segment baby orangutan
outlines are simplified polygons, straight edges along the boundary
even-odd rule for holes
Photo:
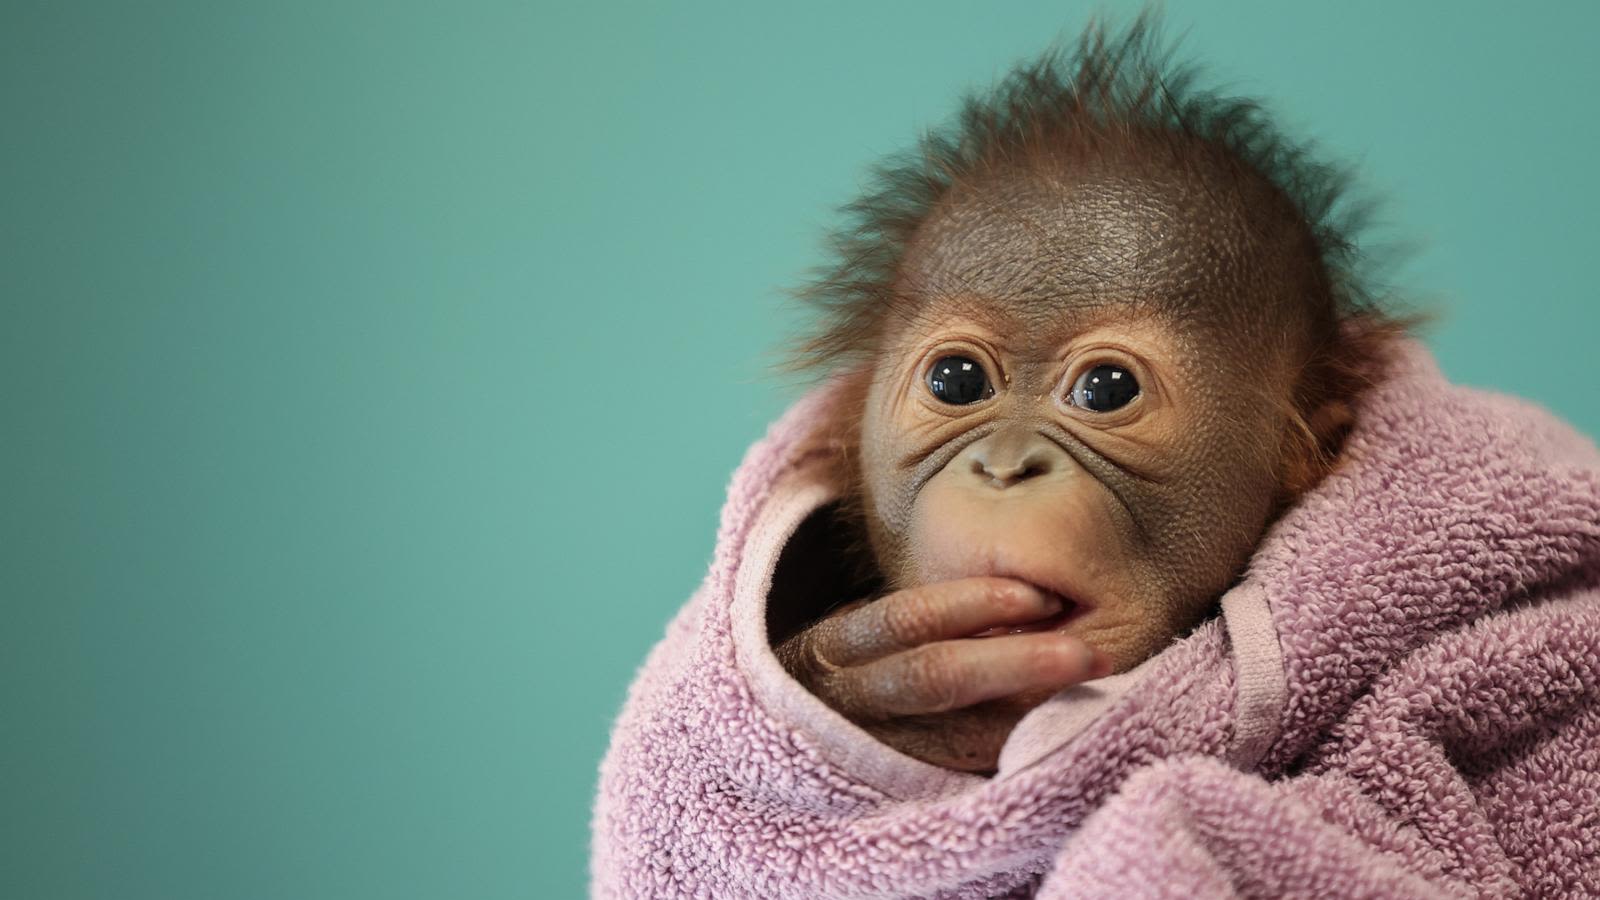
[[[592,867],[595,897],[1267,897],[1600,896],[1600,513],[1600,448],[1534,403],[1450,383],[1402,317],[1375,300],[1361,206],[1347,200],[1348,177],[1281,135],[1251,102],[1200,92],[1142,21],[1112,36],[1095,26],[1073,47],[1013,72],[853,203],[832,269],[805,291],[822,313],[798,358],[829,379],[797,401],[748,452],[730,484],[710,569],[635,676],[600,770]]]
[[[1342,177],[1278,135],[1252,103],[1187,92],[1188,73],[1150,57],[1143,23],[1115,42],[1092,30],[1068,63],[1057,55],[1012,74],[990,97],[968,100],[953,135],[928,137],[917,157],[884,170],[878,188],[853,206],[856,227],[842,236],[838,266],[808,292],[826,313],[822,329],[802,348],[803,363],[839,373],[850,401],[830,432],[846,497],[828,527],[854,535],[868,597],[812,597],[813,607],[769,610],[771,640],[785,669],[817,697],[892,747],[940,767],[993,772],[1003,743],[1023,714],[1066,686],[1136,666],[1200,623],[1240,575],[1269,523],[1333,465],[1355,396],[1383,345],[1404,329],[1355,287],[1352,221],[1335,214]]]

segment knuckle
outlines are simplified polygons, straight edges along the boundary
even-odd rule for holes
[[[825,648],[829,645],[837,643],[837,623],[831,620],[823,620],[784,641],[773,650],[784,670],[814,694],[840,671],[841,667],[828,658]]]
[[[961,688],[960,670],[958,655],[952,645],[930,646],[907,657],[906,664],[906,682],[907,692],[919,706],[931,711],[943,711],[955,708],[959,703]]]
[[[883,627],[888,638],[899,645],[907,647],[916,646],[928,640],[936,631],[937,613],[925,594],[913,592],[895,598],[895,602],[886,604],[883,611]]]
[[[794,678],[809,687],[815,667],[816,655],[810,633],[804,632],[784,641],[774,648],[774,653],[783,669]]]
[[[842,620],[835,618],[822,620],[805,634],[804,655],[807,665],[815,672],[821,674],[831,674],[840,667],[830,656],[839,652],[840,648],[846,644],[848,629]]]

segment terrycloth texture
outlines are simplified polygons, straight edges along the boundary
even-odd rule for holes
[[[800,520],[833,495],[809,470],[806,438],[831,401],[825,389],[800,402],[752,449],[732,482],[710,574],[642,666],[611,738],[593,818],[592,891],[596,897],[851,897],[1600,896],[1600,456],[1591,443],[1533,405],[1447,384],[1421,347],[1409,347],[1363,404],[1339,468],[1269,531],[1241,582],[1222,599],[1222,613],[1133,671],[1065,691],[1030,713],[1013,732],[992,779],[936,768],[896,753],[826,707],[784,673],[766,643],[765,602],[778,554]]]

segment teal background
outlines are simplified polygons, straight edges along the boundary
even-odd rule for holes
[[[871,162],[950,112],[957,96],[1086,20],[1086,3],[573,4],[271,2],[126,5],[4,2],[0,26],[0,896],[20,898],[549,897],[581,895],[595,769],[631,673],[708,563],[724,484],[743,451],[798,390],[768,370],[796,319],[780,295],[819,260],[819,235]],[[1394,232],[1423,242],[1405,279],[1447,314],[1429,339],[1452,377],[1537,398],[1591,434],[1600,432],[1594,254],[1600,234],[1597,7],[1587,4],[1215,2],[1171,2],[1168,22],[1225,82],[1269,98],[1298,133],[1320,137],[1390,197]]]

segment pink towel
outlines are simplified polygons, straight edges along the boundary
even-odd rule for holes
[[[1221,599],[1221,613],[1132,671],[1065,690],[1027,715],[1009,738],[993,778],[935,768],[892,750],[822,704],[782,671],[767,642],[764,605],[779,552],[800,521],[833,497],[805,440],[833,398],[825,386],[801,401],[748,454],[732,482],[709,575],[641,667],[611,737],[594,812],[590,886],[595,897],[847,897],[1600,896],[1600,452],[1559,420],[1523,401],[1448,384],[1421,345],[1409,345],[1364,403],[1337,470],[1270,529],[1241,581]]]

